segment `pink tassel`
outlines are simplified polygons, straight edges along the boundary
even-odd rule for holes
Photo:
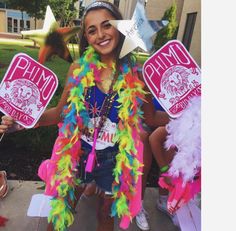
[[[91,173],[95,165],[96,155],[95,149],[96,145],[97,138],[98,132],[97,127],[94,131],[94,138],[92,150],[89,154],[86,165],[85,171]]]
[[[95,162],[96,156],[95,152],[91,151],[93,152],[90,152],[90,153],[87,160],[85,171],[91,173],[95,165]]]

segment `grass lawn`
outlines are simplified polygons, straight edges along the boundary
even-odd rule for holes
[[[16,40],[4,40],[0,39],[0,81],[2,80],[6,72],[11,61],[16,54],[20,53],[24,53],[36,60],[38,59],[39,47],[33,47],[33,42],[29,40],[24,40],[20,39]],[[62,59],[57,56],[53,56],[50,60],[44,63],[44,66],[48,67],[51,70],[57,75],[59,81],[59,85],[57,91],[56,91],[54,96],[50,102],[49,107],[54,106],[56,105],[58,100],[60,97],[65,81],[67,72],[69,68],[70,64],[66,61]]]
[[[19,41],[15,40],[9,42],[0,40],[0,80],[3,78],[11,61],[14,56],[15,55],[22,52],[28,55],[37,61],[38,57],[39,47],[34,48],[33,46],[33,42],[28,40],[27,39],[24,43],[21,39]],[[61,84],[64,84],[64,82],[70,63],[67,62],[60,58],[56,56],[52,57],[50,61],[45,62],[45,66],[52,70],[57,76]]]
[[[14,56],[15,55],[21,52],[28,54],[30,56],[36,60],[38,59],[38,57],[39,47],[37,47],[33,48],[34,43],[30,40],[24,39],[0,39],[0,82],[4,76],[11,61]],[[66,74],[70,65],[69,63],[60,58],[56,56],[54,56],[48,61],[44,63],[44,65],[53,71],[57,76],[61,84],[64,85],[64,82]],[[73,59],[77,59],[78,57],[78,47],[75,45],[70,45],[69,47]],[[137,58],[139,62],[143,64],[149,56],[146,55],[141,53],[135,53]]]
[[[20,53],[24,53],[36,60],[38,59],[39,47],[33,47],[34,44],[32,40],[24,39],[0,39],[0,83],[3,78],[6,72],[11,61],[16,54]],[[69,68],[70,64],[57,56],[53,56],[50,60],[44,63],[44,65],[54,72],[57,76],[59,81],[59,86],[54,96],[49,105],[50,106],[55,105],[60,95],[65,82],[67,72]],[[73,59],[76,60],[78,57],[78,46],[70,44],[69,48]],[[136,56],[139,62],[143,64],[149,56],[141,53],[135,53]]]

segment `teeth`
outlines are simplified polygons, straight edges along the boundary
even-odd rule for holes
[[[98,44],[102,46],[103,46],[108,44],[109,42],[109,40],[106,40],[100,43]]]

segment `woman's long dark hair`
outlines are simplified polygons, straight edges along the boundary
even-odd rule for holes
[[[90,11],[100,9],[105,9],[117,20],[123,20],[123,17],[118,8],[113,4],[107,1],[96,1],[87,6],[85,9],[83,17],[81,30],[80,32],[80,36],[79,53],[80,57],[82,56],[88,46],[89,45],[85,36],[85,28],[84,21],[86,16]],[[129,67],[131,63],[130,54],[128,54],[124,57],[121,59],[119,59],[119,55],[121,51],[125,37],[121,32],[119,32],[120,36],[120,40],[119,41],[116,50],[117,48],[116,56],[115,56],[117,71],[116,76],[118,75],[120,64],[126,60],[127,63],[128,61]]]

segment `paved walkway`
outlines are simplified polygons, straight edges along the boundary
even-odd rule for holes
[[[9,219],[5,227],[0,227],[0,231],[46,231],[47,223],[46,218],[27,217],[27,210],[31,200],[32,195],[44,192],[40,188],[43,184],[39,181],[24,181],[8,180],[10,188],[7,197],[0,201],[0,215],[8,218]],[[178,228],[173,225],[169,217],[156,209],[155,206],[155,202],[158,195],[158,191],[157,188],[147,188],[144,202],[144,206],[150,215],[150,223],[152,231],[178,231]],[[68,231],[94,231],[96,226],[95,210],[96,198],[92,197],[88,199],[84,199],[78,204],[77,209],[77,215],[74,223]],[[134,220],[127,231],[139,231]],[[116,223],[114,231],[122,231],[118,227],[118,222],[116,219]]]
[[[20,34],[12,33],[8,33],[0,32],[0,38],[16,39],[18,39],[22,38],[22,35]]]

